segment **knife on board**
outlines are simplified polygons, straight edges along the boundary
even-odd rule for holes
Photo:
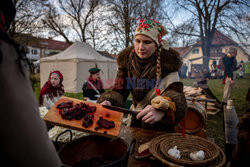
[[[117,106],[103,105],[102,106],[108,109],[120,112],[128,114],[132,114],[137,115],[139,112],[138,111],[130,110],[120,107]]]

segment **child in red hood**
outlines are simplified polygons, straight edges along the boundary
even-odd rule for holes
[[[54,71],[49,74],[49,76],[48,81],[44,84],[40,92],[39,102],[40,106],[44,106],[49,109],[53,106],[53,105],[64,93],[64,88],[62,83],[63,81],[63,76],[60,71]]]

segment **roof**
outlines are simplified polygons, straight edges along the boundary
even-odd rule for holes
[[[71,44],[72,43],[67,42],[59,41],[51,39],[39,38],[36,39],[39,41],[39,48],[44,48],[52,50],[60,50],[62,51],[68,48]]]
[[[212,45],[238,45],[235,41],[230,38],[219,31],[217,30],[215,30],[214,35],[212,42]],[[195,44],[197,45],[201,45],[201,41],[199,41]]]
[[[108,58],[101,55],[90,46],[89,44],[81,42],[76,42],[73,44],[64,51],[52,56],[41,58],[41,61],[46,61],[65,60],[76,59],[81,60],[94,61],[111,62],[115,62],[115,60],[113,59]]]
[[[174,49],[178,52],[179,52],[181,57],[183,57],[191,48],[191,46],[189,46],[185,47],[173,48]]]
[[[72,43],[67,42],[63,41],[54,40],[51,38],[48,39],[44,38],[37,37],[33,36],[30,34],[16,34],[15,38],[17,42],[18,42],[26,46],[37,47],[37,48],[53,50],[57,50],[62,51],[68,48]]]
[[[230,46],[234,45],[238,46],[238,44],[233,40],[222,33],[220,31],[216,30],[215,29],[214,36],[212,42],[212,46],[230,45]],[[187,55],[192,49],[193,48],[201,45],[201,41],[198,41],[197,43],[191,46],[177,48],[173,48],[176,50],[180,53],[181,57],[185,57],[185,55]]]
[[[116,59],[116,57],[115,57],[107,52],[108,51],[96,51],[103,56],[108,57],[106,58]]]

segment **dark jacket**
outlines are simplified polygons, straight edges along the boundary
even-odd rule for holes
[[[94,80],[90,77],[89,76],[88,81],[84,82],[84,83],[82,87],[83,95],[84,97],[88,97],[92,100],[97,100],[98,97],[95,96],[99,94],[99,93],[101,94],[106,91],[103,89],[103,85],[101,81],[102,80],[98,80],[92,81]],[[93,87],[94,85],[95,89]],[[96,91],[97,89],[98,91],[98,92]]]
[[[142,88],[138,87],[138,82],[145,80],[151,80],[156,78],[156,55],[149,57],[151,58],[141,60],[138,56],[133,57],[136,59],[131,59],[130,55],[134,47],[130,47],[123,50],[118,56],[117,62],[118,66],[118,72],[116,78],[116,83],[114,88],[112,91],[103,93],[97,102],[101,103],[102,101],[106,100],[110,101],[114,105],[124,107],[125,102],[131,91],[133,101],[133,105],[136,106],[147,94],[151,89],[154,89],[155,84],[147,85]],[[185,97],[183,91],[183,84],[180,82],[174,82],[168,86],[168,88],[164,91],[162,95],[170,97],[174,101],[176,105],[175,119],[175,123],[181,121],[184,117],[186,112],[187,106]],[[163,78],[172,72],[177,72],[181,66],[182,62],[179,54],[175,50],[170,48],[170,50],[163,49],[160,55],[161,59],[161,67],[162,71],[161,74],[161,78]],[[163,120],[153,125],[147,125],[138,123],[138,120],[133,120],[132,124],[137,126],[146,128],[151,129],[166,130],[168,126],[174,126],[169,124],[168,118],[164,118]],[[134,87],[130,80],[134,80],[133,82],[137,84],[137,87]]]
[[[234,79],[233,72],[237,70],[240,67],[237,67],[237,61],[235,57],[228,57],[226,54],[222,59],[222,61],[220,63],[222,67],[222,68],[224,71],[224,79],[225,77],[229,77],[233,80]]]

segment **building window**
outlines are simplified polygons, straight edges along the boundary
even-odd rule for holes
[[[31,53],[34,55],[37,55],[38,51],[37,53],[37,49],[32,49]]]
[[[192,50],[192,54],[199,54],[199,49],[197,48]]]

